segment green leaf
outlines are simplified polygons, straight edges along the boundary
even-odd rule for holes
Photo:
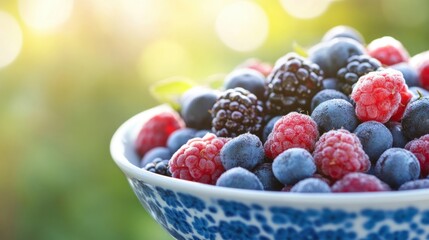
[[[293,47],[293,51],[305,58],[309,56],[308,55],[307,49],[306,49],[298,43],[295,41],[294,40],[292,47]]]
[[[162,103],[166,103],[176,110],[178,110],[180,106],[180,98],[184,92],[185,92],[196,85],[193,82],[186,78],[182,77],[173,77],[154,83],[150,88],[150,92],[153,96],[155,98]]]

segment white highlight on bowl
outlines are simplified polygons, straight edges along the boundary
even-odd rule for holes
[[[332,0],[280,0],[280,2],[283,7],[287,13],[294,17],[304,19],[308,19],[315,18],[323,14],[328,8]]]
[[[19,54],[21,50],[22,46],[22,31],[17,21],[9,14],[0,10],[0,68],[4,67],[8,65],[14,61]]]
[[[19,12],[26,25],[35,30],[42,31],[51,31],[56,29],[65,22],[70,16],[73,10],[74,0],[19,0]]]
[[[245,52],[254,50],[261,46],[267,38],[269,25],[267,16],[263,9],[258,5],[250,1],[235,1],[224,7],[216,19],[216,30],[219,37],[224,44],[236,51]]]

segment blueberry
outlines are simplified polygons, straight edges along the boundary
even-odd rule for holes
[[[408,141],[403,132],[401,123],[397,122],[389,121],[391,122],[388,122],[384,125],[387,127],[391,133],[393,138],[393,142],[392,147],[404,148],[406,144]]]
[[[303,180],[302,180],[296,184],[291,188],[290,192],[307,193],[330,193],[331,189],[327,183],[319,179],[315,178],[308,178]]]
[[[400,186],[398,190],[403,191],[401,190],[406,190],[423,189],[429,189],[429,179],[420,179],[418,180],[410,181],[405,183]]]
[[[299,181],[312,176],[316,171],[316,166],[313,158],[311,154],[307,150],[300,148],[290,148],[279,155],[275,158],[272,165],[272,169],[275,177],[282,183],[286,185],[294,184]]]
[[[203,90],[198,88],[189,90],[185,95],[181,102],[181,115],[187,127],[197,129],[210,129],[212,120],[211,115],[209,111],[217,100],[217,95],[215,91]]]
[[[203,138],[207,133],[211,133],[211,130],[205,129],[201,130],[199,130],[195,133],[194,137]]]
[[[376,162],[382,153],[386,150],[392,147],[393,142],[393,138],[391,133],[388,128],[381,123],[374,121],[366,121],[368,122],[361,123],[354,131],[360,141],[362,145],[363,149],[368,156],[372,162]]]
[[[326,32],[322,39],[324,42],[332,40],[332,39],[341,37],[354,39],[355,40],[362,44],[366,43],[365,42],[363,36],[355,29],[349,26],[340,25],[332,28]]]
[[[314,63],[318,64],[323,71],[325,77],[335,77],[339,69],[347,64],[347,59],[352,56],[357,55],[361,55],[365,53],[365,49],[362,44],[351,38],[345,38],[341,37],[339,38],[335,38],[331,40],[326,42],[322,42],[316,45],[309,49],[309,60]]]
[[[412,94],[413,96],[411,100],[412,103],[413,101],[418,99],[419,97],[420,99],[420,94],[424,97],[429,96],[429,91],[426,90],[420,87],[412,86],[414,87],[410,87],[409,90]]]
[[[143,167],[157,158],[166,159],[170,159],[172,155],[172,152],[166,147],[156,147],[146,152],[146,153],[143,157],[140,163],[140,166]]]
[[[420,174],[420,166],[417,158],[412,153],[407,150],[400,148],[390,148],[383,153],[378,160],[376,164],[375,171],[375,175],[380,179],[391,186],[394,190],[406,182],[418,179]]]
[[[403,62],[404,63],[400,63],[390,66],[390,67],[401,72],[402,73],[406,83],[408,87],[416,86],[417,87],[421,87],[421,85],[418,74],[415,68],[413,68],[410,64]]]
[[[320,134],[335,129],[339,129],[343,128],[351,132],[356,128],[359,122],[355,114],[355,110],[352,104],[346,100],[340,99],[331,99],[320,104],[315,108],[310,117],[317,123]]]
[[[339,91],[331,89],[324,89],[316,94],[313,98],[311,102],[311,111],[313,111],[319,104],[328,100],[335,99],[342,99],[348,101],[349,101],[349,98],[343,93]]]
[[[256,97],[260,100],[264,99],[265,85],[265,77],[259,72],[255,70],[247,68],[237,69],[232,72],[226,76],[224,83],[224,89],[232,89],[238,87],[243,88],[256,95]]]
[[[262,140],[264,143],[267,139],[269,135],[272,131],[276,122],[283,116],[276,116],[272,118],[271,118],[267,124],[265,126],[263,130],[262,139]]]
[[[417,138],[429,133],[429,97],[423,97],[412,102],[408,105],[405,111],[401,122],[402,124],[403,130],[406,137],[411,140]]]
[[[173,153],[177,151],[182,145],[186,144],[189,139],[194,138],[196,131],[195,129],[188,128],[185,128],[174,131],[171,135],[170,135],[167,141],[167,146],[170,150]]]
[[[263,186],[261,182],[256,175],[249,171],[245,169],[240,167],[236,167],[228,170],[221,175],[218,179],[216,183],[216,186],[245,189],[259,190],[263,190]]]
[[[258,177],[264,187],[264,190],[275,191],[281,190],[280,189],[284,186],[276,179],[272,170],[272,163],[262,163],[257,166],[253,169],[253,173]]]
[[[263,162],[265,157],[263,145],[259,138],[255,135],[249,133],[245,133],[238,136],[227,142],[222,148],[220,152],[220,158],[223,165],[226,170],[231,169],[235,167],[240,167],[251,170],[257,165]]]
[[[340,91],[341,87],[338,79],[336,78],[324,78],[322,82],[324,90],[325,89],[331,89]]]

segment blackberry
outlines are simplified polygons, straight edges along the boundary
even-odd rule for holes
[[[239,88],[229,89],[223,92],[218,98],[211,111],[212,121],[212,130],[218,137],[234,137],[247,132],[257,135],[259,135],[262,129],[263,117],[263,109],[262,102],[258,101],[256,96],[243,88],[237,87]]]
[[[166,176],[171,176],[171,173],[169,169],[169,160],[164,160],[160,158],[158,158],[153,161],[145,165],[144,168],[145,170],[158,174]]]
[[[362,76],[370,72],[379,70],[381,67],[381,63],[376,59],[366,55],[355,55],[348,58],[347,61],[346,66],[339,69],[337,73],[337,77],[339,81],[340,85],[340,90],[348,96],[352,91],[353,86],[358,80]]]
[[[318,65],[311,62],[293,53],[290,53],[278,60],[272,72],[268,78],[268,81],[265,94],[267,111],[275,115],[284,115],[292,111],[300,111],[305,112],[310,110],[311,100],[316,93],[323,89],[322,85],[323,72]]]

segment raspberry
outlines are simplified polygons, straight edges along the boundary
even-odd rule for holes
[[[384,36],[386,37],[379,38],[374,40],[368,44],[367,49],[369,55],[379,60],[383,64],[389,66],[399,63],[408,61],[409,57],[407,50],[403,47],[402,43],[390,36]]]
[[[279,155],[279,154],[288,149],[297,147],[298,148],[304,148],[310,152],[314,150],[314,145],[319,135],[316,122],[307,115],[295,112],[291,112],[280,119],[275,124],[273,129],[264,145],[265,154],[269,159],[273,159]]]
[[[229,139],[216,137],[213,133],[208,133],[202,138],[195,138],[190,140],[177,151],[173,155],[169,163],[172,177],[201,183],[214,184],[219,177],[225,170],[220,159],[220,151],[224,145]]]
[[[385,183],[380,180],[376,177],[368,174],[355,172],[356,173],[350,173],[346,175],[341,179],[336,182],[332,187],[332,192],[373,192],[386,191],[390,191],[390,187]]]
[[[401,97],[401,101],[397,109],[390,119],[392,121],[399,121],[401,120],[406,108],[408,104],[412,98],[413,95],[412,94],[408,89],[407,85],[405,83],[399,91]]]
[[[277,61],[273,70],[269,77],[265,95],[267,111],[273,115],[286,114],[292,111],[310,111],[311,100],[316,93],[322,90],[322,86],[323,72],[318,65],[311,62],[293,53],[289,53]]]
[[[185,125],[182,119],[176,113],[172,112],[163,112],[154,116],[144,123],[138,134],[137,138],[135,142],[135,146],[136,150],[140,157],[145,156],[146,152],[156,147],[165,147],[170,134],[179,129],[184,128]]]
[[[271,73],[273,67],[269,63],[263,62],[261,60],[254,58],[252,58],[247,60],[238,66],[237,69],[246,68],[255,70],[259,72],[266,77]]]
[[[409,150],[411,152],[416,156],[419,161],[421,170],[420,175],[423,179],[424,178],[429,175],[429,134],[427,134],[417,139],[413,140],[409,142],[405,145],[405,149]]]
[[[370,166],[369,158],[365,153],[358,137],[346,130],[342,129],[338,130],[332,130],[322,135],[319,140],[315,145],[315,149],[313,154],[316,165],[320,173],[335,180],[341,178],[347,174],[353,172],[365,172],[369,170]]]
[[[416,55],[412,57],[410,61],[410,65],[415,69],[416,69],[419,76],[421,86],[427,90],[429,90],[429,51],[427,51]]]
[[[238,87],[236,88],[227,90],[220,96],[218,98],[211,111],[212,121],[212,130],[217,136],[224,137],[235,137],[241,134],[248,132],[258,135],[262,131],[263,113],[263,109],[262,105],[258,100],[256,96],[243,88]]]
[[[368,121],[372,120],[385,123],[395,114],[402,101],[401,98],[401,91],[406,90],[405,81],[401,72],[391,69],[386,69],[375,72],[371,72],[361,77],[356,84],[352,91],[351,98],[355,101],[356,105],[355,112],[360,121]]]

